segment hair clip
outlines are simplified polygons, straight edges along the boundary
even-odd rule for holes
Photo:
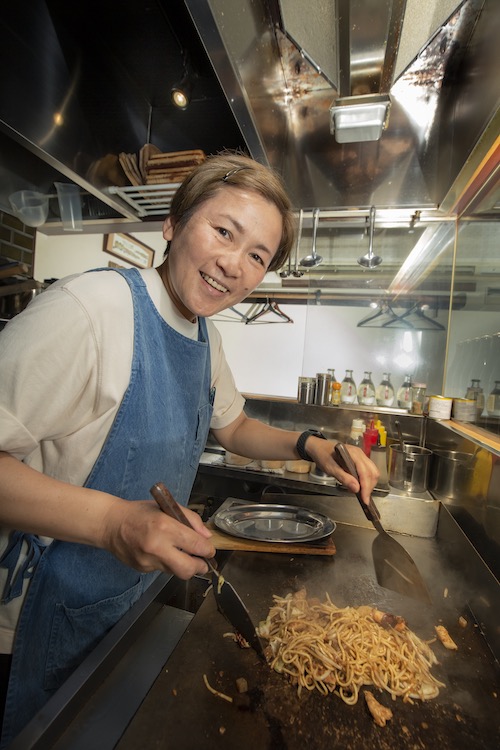
[[[241,167],[237,167],[229,171],[223,176],[222,181],[226,181],[232,176],[238,172],[242,170],[248,169],[251,167],[242,166]]]

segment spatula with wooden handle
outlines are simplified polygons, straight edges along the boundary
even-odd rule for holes
[[[265,659],[263,647],[246,607],[234,588],[221,574],[213,560],[207,558],[203,558],[212,574],[212,586],[218,608],[237,632],[245,639],[261,658]],[[159,481],[149,491],[162,511],[167,515],[190,528],[193,528],[179,505],[174,499],[167,487]]]
[[[371,496],[368,506],[362,499],[359,491],[356,496],[367,519],[371,521],[378,533],[372,545],[372,553],[377,580],[379,585],[405,595],[422,600],[430,603],[431,599],[425,583],[415,563],[407,551],[392,537],[385,531],[380,520],[380,514]],[[335,459],[343,469],[359,480],[355,465],[345,445],[338,442],[335,448]]]

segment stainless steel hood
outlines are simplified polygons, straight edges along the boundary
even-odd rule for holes
[[[282,172],[296,208],[365,209],[372,205],[405,209],[443,209],[452,213],[457,199],[497,135],[500,94],[500,3],[496,0],[315,0],[115,0],[69,3],[65,0],[32,0],[28,24],[22,4],[8,3],[0,17],[0,60],[4,74],[0,80],[0,208],[9,211],[8,193],[27,187],[53,193],[53,180],[73,181],[81,187],[87,231],[109,231],[123,222],[131,231],[156,227],[161,218],[142,217],[111,190],[120,182],[114,167],[119,152],[136,152],[149,140],[165,151],[200,148],[211,154],[226,147],[243,149]],[[338,144],[330,132],[330,110],[336,99],[360,94],[387,94],[391,101],[388,125],[377,142]],[[195,97],[186,112],[174,111],[168,99],[169,88],[181,77],[186,54],[196,72]],[[494,183],[486,200],[486,212],[499,215]],[[47,230],[62,231],[53,200]]]
[[[362,206],[439,207],[497,112],[500,99],[500,47],[496,41],[500,25],[500,6],[496,0],[406,0],[338,0],[334,2],[291,0],[211,0],[207,2],[185,0],[252,154],[283,172],[296,207],[357,207]],[[388,93],[391,101],[389,123],[378,142],[337,144],[330,131],[330,108],[338,97]]]

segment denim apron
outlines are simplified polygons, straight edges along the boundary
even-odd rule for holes
[[[163,481],[179,503],[187,504],[201,454],[206,443],[213,407],[210,360],[206,322],[199,318],[198,342],[188,339],[170,327],[156,310],[141,276],[136,270],[108,270],[122,274],[131,289],[134,308],[134,347],[130,381],[106,441],[85,485],[132,501],[150,498],[149,489],[155,482]],[[44,704],[104,636],[130,608],[159,573],[141,573],[121,563],[111,553],[85,545],[55,540],[41,552],[35,536],[22,535],[35,552],[32,556],[38,562],[25,573],[32,578],[17,627],[6,705],[1,746],[5,747]]]

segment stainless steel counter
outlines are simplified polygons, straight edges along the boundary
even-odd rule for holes
[[[362,700],[350,707],[336,697],[310,693],[298,697],[296,688],[261,662],[252,651],[241,650],[223,634],[230,629],[218,613],[212,597],[206,599],[117,746],[117,750],[136,750],[140,748],[176,748],[183,750],[216,747],[220,750],[274,748],[322,750],[333,747],[343,750],[387,750],[391,748],[461,750],[473,746],[478,750],[493,750],[499,743],[497,672],[491,656],[467,606],[468,594],[460,571],[454,568],[446,556],[446,542],[439,546],[435,540],[404,538],[404,542],[417,562],[430,587],[434,605],[430,608],[422,607],[420,603],[379,588],[374,578],[371,554],[372,531],[340,524],[334,535],[338,552],[336,558],[326,560],[304,556],[234,553],[225,568],[225,575],[241,593],[255,621],[265,618],[274,593],[282,594],[305,586],[310,596],[325,598],[326,591],[338,606],[370,603],[406,617],[411,627],[424,638],[433,638],[435,624],[444,623],[459,645],[458,652],[446,651],[439,642],[433,646],[441,664],[433,672],[447,684],[436,700],[410,705],[377,693],[380,700],[391,707],[395,717],[384,729],[375,726]],[[250,704],[245,711],[210,694],[203,681],[204,673],[213,687],[232,696],[237,695],[235,680],[241,676],[248,680]],[[463,630],[457,623],[461,614],[469,622]]]
[[[312,480],[310,474],[299,474],[286,471],[278,474],[262,470],[256,471],[242,467],[234,467],[221,464],[200,465],[195,487],[203,499],[212,494],[212,511],[227,497],[235,497],[248,500],[291,503],[302,505],[305,498],[307,506],[331,517],[335,521],[371,528],[370,522],[366,519],[353,495],[341,487],[337,482]],[[431,537],[436,533],[440,504],[430,493],[424,492],[411,495],[392,487],[375,490],[373,494],[384,525],[387,530],[418,536]]]
[[[384,729],[375,726],[361,703],[351,708],[334,696],[309,695],[299,700],[294,689],[247,650],[240,650],[223,634],[231,629],[215,608],[213,597],[195,597],[194,615],[187,610],[194,581],[186,588],[177,579],[160,577],[126,619],[115,628],[15,742],[11,749],[86,750],[90,746],[105,750],[147,750],[167,747],[182,750],[216,747],[220,750],[267,748],[322,748],[334,746],[346,750],[424,748],[491,750],[499,745],[498,702],[498,665],[490,649],[499,635],[490,629],[488,614],[500,612],[498,584],[445,508],[441,509],[436,535],[432,538],[397,536],[416,561],[430,589],[433,603],[431,608],[377,586],[371,553],[374,530],[340,522],[333,536],[338,553],[332,558],[239,552],[219,556],[226,575],[244,599],[255,622],[266,616],[273,593],[286,593],[305,584],[310,595],[323,598],[327,591],[338,606],[369,604],[403,615],[419,636],[432,638],[434,624],[444,623],[460,647],[456,654],[434,645],[440,661],[435,673],[448,685],[434,702],[412,705],[391,701],[395,719]],[[251,688],[251,707],[245,712],[211,695],[203,684],[203,673],[219,689],[234,694],[234,679],[244,676]],[[457,624],[460,614],[468,620],[464,630]],[[171,598],[176,588],[184,597]]]

